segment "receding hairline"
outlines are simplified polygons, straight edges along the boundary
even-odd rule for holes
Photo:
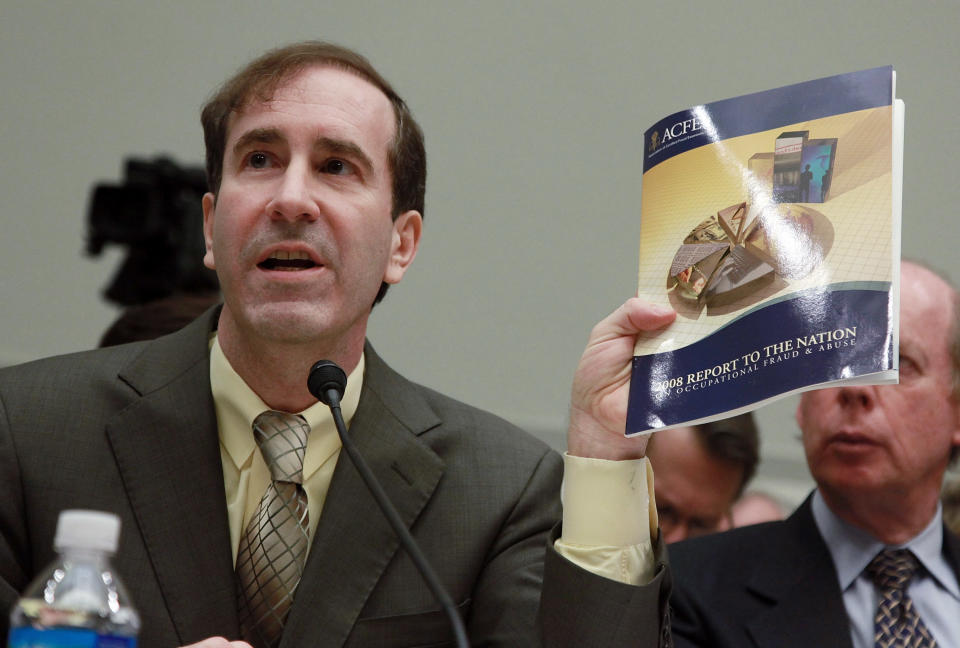
[[[901,264],[901,281],[905,269],[909,269],[913,272],[919,272],[921,276],[926,276],[935,280],[935,283],[939,283],[949,292],[954,296],[954,306],[958,295],[958,291],[950,278],[945,273],[934,267],[926,263],[910,259],[904,259]]]
[[[245,83],[246,89],[237,98],[240,102],[229,106],[231,110],[239,110],[252,101],[268,102],[278,86],[310,69],[329,68],[345,72],[368,83],[379,90],[391,102],[402,101],[387,80],[381,77],[378,72],[366,58],[354,52],[346,52],[357,57],[353,60],[340,58],[343,52],[324,54],[305,52],[300,56],[292,56],[278,68],[273,66],[262,69]],[[285,48],[280,48],[252,62],[245,69],[256,70],[275,53]],[[218,93],[244,76],[242,72],[233,77],[219,89]],[[364,70],[365,65],[370,70]]]
[[[934,290],[941,293],[945,292],[948,296],[949,311],[945,314],[949,324],[946,332],[948,349],[949,353],[950,342],[958,332],[956,328],[960,314],[960,294],[949,278],[942,272],[924,263],[910,260],[904,260],[901,265],[901,311],[902,309],[903,293],[902,289],[903,279],[906,272],[915,273],[915,279],[924,282]]]
[[[395,172],[392,161],[392,154],[396,149],[400,135],[401,117],[396,107],[386,92],[361,71],[336,61],[325,62],[306,62],[302,65],[294,66],[269,80],[253,85],[245,95],[245,100],[239,104],[239,108],[231,108],[223,134],[223,160],[226,161],[228,155],[233,152],[248,133],[241,134],[231,145],[231,140],[236,134],[234,130],[237,121],[253,106],[264,106],[273,102],[278,92],[296,83],[296,79],[314,70],[321,69],[330,69],[348,74],[352,77],[360,80],[376,91],[386,104],[388,114],[394,116],[389,121],[391,131],[384,142],[385,152],[384,169],[390,182]],[[374,164],[369,154],[353,141],[340,140],[317,135],[317,142],[324,142],[334,148],[345,150],[354,149],[354,153],[368,171],[374,168]],[[259,128],[254,130],[265,132],[276,130],[272,128]],[[252,137],[258,136],[253,132]]]
[[[393,117],[392,123],[392,132],[388,141],[388,146],[394,145],[399,134],[401,116],[391,96],[374,80],[360,70],[335,60],[329,61],[309,61],[291,67],[280,74],[272,75],[253,84],[243,96],[242,101],[230,107],[230,114],[227,121],[225,134],[229,133],[236,119],[241,116],[252,106],[269,104],[275,101],[276,94],[283,88],[287,88],[294,84],[296,79],[314,70],[328,69],[347,74],[364,82],[381,96]]]
[[[938,280],[941,285],[946,288],[950,296],[951,311],[948,315],[948,325],[946,343],[946,349],[950,363],[952,383],[951,396],[956,404],[960,404],[960,291],[948,275],[940,269],[925,262],[912,259],[903,259],[901,266],[901,278],[905,267],[911,267],[916,271]],[[957,456],[960,456],[960,446],[958,446]]]

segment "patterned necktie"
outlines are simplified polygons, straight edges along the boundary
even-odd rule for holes
[[[264,494],[240,541],[236,570],[238,578],[240,622],[243,637],[256,647],[270,648],[277,646],[302,573],[308,548],[308,515],[306,494],[302,486],[303,459],[310,427],[302,416],[267,410],[253,421],[254,435],[270,471],[272,480]]]
[[[909,583],[919,568],[917,559],[909,550],[903,549],[897,550],[885,549],[879,553],[866,568],[866,572],[874,582],[880,594],[880,599],[875,618],[875,633],[874,640],[876,648],[936,648],[937,643],[917,612],[913,602],[906,592]]]

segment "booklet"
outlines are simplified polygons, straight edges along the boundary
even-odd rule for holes
[[[895,73],[892,67],[882,67],[802,83],[698,106],[663,118],[645,133],[641,205],[639,297],[677,310],[677,320],[666,329],[639,336],[634,353],[626,435],[726,418],[792,393],[846,383],[889,383],[897,381],[903,103],[895,98]]]

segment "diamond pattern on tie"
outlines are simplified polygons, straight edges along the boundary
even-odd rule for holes
[[[279,644],[285,621],[302,574],[308,547],[308,520],[307,497],[302,485],[303,460],[310,427],[302,416],[267,410],[253,421],[254,436],[271,473],[271,480],[240,541],[236,567],[241,628],[244,638],[258,648],[273,648]]]
[[[897,550],[885,549],[879,553],[866,568],[866,573],[874,582],[880,594],[880,599],[875,618],[875,635],[874,640],[876,648],[936,648],[937,643],[918,614],[912,600],[906,593],[907,587],[919,568],[919,564],[916,558],[909,550],[903,549]]]

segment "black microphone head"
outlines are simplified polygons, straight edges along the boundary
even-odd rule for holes
[[[332,404],[327,394],[330,389],[337,391],[338,399],[342,397],[345,391],[347,380],[345,372],[335,363],[329,360],[320,360],[311,367],[308,377],[307,386],[311,394],[329,406]]]

